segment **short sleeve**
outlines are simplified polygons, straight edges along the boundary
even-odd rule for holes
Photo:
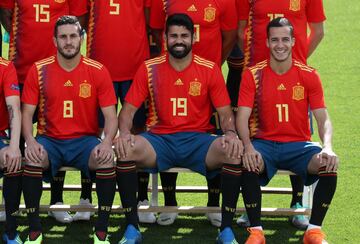
[[[125,98],[126,102],[131,104],[136,107],[139,108],[148,96],[149,94],[148,83],[148,79],[147,70],[145,64],[142,64],[137,71],[135,75],[131,86]]]
[[[237,6],[238,14],[238,20],[245,20],[247,21],[249,16],[250,10],[250,5],[249,0],[238,0]]]
[[[39,85],[37,69],[35,65],[35,63],[30,69],[24,82],[24,86],[21,98],[21,101],[26,104],[36,105],[38,104],[39,96]]]
[[[226,87],[225,81],[221,72],[217,65],[214,65],[212,74],[210,78],[209,88],[209,92],[212,103],[215,108],[217,108],[225,106],[230,105],[230,100]]]
[[[235,0],[222,0],[221,3],[220,8],[221,6],[221,13],[222,13],[220,17],[221,26],[221,30],[224,31],[236,30],[237,29],[238,19],[237,15],[236,4]]]
[[[117,104],[115,92],[112,80],[110,76],[109,72],[105,66],[103,66],[100,71],[96,72],[96,76],[95,78],[98,83],[97,89],[99,102],[99,106],[101,107],[105,107]]]
[[[246,107],[253,108],[254,104],[255,96],[256,89],[254,80],[252,75],[249,69],[246,69],[243,73],[243,74],[239,91],[238,106],[242,106]]]
[[[309,88],[308,94],[309,98],[310,109],[312,110],[320,108],[324,108],[326,107],[325,102],[323,89],[321,81],[319,75],[316,71],[313,71],[307,84]]]
[[[164,5],[162,0],[151,0],[150,13],[150,27],[154,29],[164,29],[165,24],[166,14],[164,9]]]
[[[15,6],[15,0],[1,0],[0,3],[0,8],[9,9],[13,9]]]
[[[12,62],[11,61],[4,71],[3,78],[3,88],[5,97],[12,96],[18,96],[20,95],[20,91],[17,78],[16,71],[16,70]]]
[[[323,4],[323,1],[321,0],[307,0],[306,11],[307,18],[307,22],[312,23],[317,23],[325,21],[326,17],[325,16]]]

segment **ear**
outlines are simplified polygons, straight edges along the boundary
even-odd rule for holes
[[[296,39],[295,41],[295,37],[292,37],[292,47],[294,47],[295,43]]]
[[[266,41],[266,45],[269,49],[269,38],[267,38]]]
[[[55,37],[53,37],[53,42],[55,47],[57,48],[58,46],[57,47],[57,42]]]

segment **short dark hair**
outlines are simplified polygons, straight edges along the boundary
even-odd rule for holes
[[[278,17],[270,21],[268,25],[267,26],[267,36],[269,39],[269,32],[271,28],[276,27],[289,27],[290,31],[290,34],[292,38],[294,35],[294,30],[293,26],[290,21],[286,18],[282,17]]]
[[[70,24],[71,25],[76,25],[78,28],[79,35],[82,36],[84,32],[77,17],[75,16],[65,15],[60,17],[59,17],[57,21],[56,22],[54,30],[54,35],[55,39],[57,37],[58,29],[59,26]]]
[[[188,15],[180,13],[176,14],[169,15],[166,22],[165,34],[167,34],[171,26],[183,26],[188,30],[190,31],[192,36],[193,36],[194,32],[194,24],[192,20]]]

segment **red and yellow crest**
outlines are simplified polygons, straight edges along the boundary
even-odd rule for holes
[[[91,96],[91,84],[88,84],[86,80],[84,80],[84,82],[80,84],[79,95],[79,96],[83,98],[87,98]]]
[[[204,20],[208,22],[211,22],[215,20],[216,14],[216,8],[215,8],[210,5],[209,6],[210,7],[206,7],[204,10]]]
[[[63,3],[67,0],[55,0],[56,3]]]
[[[304,98],[304,96],[305,90],[303,86],[297,85],[298,86],[294,86],[293,89],[293,94],[292,98],[295,100],[300,101],[298,100],[303,100]]]
[[[289,10],[294,11],[299,11],[301,7],[301,0],[290,0],[290,3]]]
[[[192,81],[194,82],[190,82],[189,93],[189,94],[193,96],[197,96],[201,95],[201,83],[196,81]]]

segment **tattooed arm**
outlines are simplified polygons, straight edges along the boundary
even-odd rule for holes
[[[21,119],[20,104],[20,100],[18,96],[9,96],[5,98],[9,116],[9,121],[10,129],[11,133],[10,144],[5,150],[3,155],[4,165],[7,169],[8,172],[15,172],[21,168],[21,153],[19,147],[19,143],[21,131]]]

